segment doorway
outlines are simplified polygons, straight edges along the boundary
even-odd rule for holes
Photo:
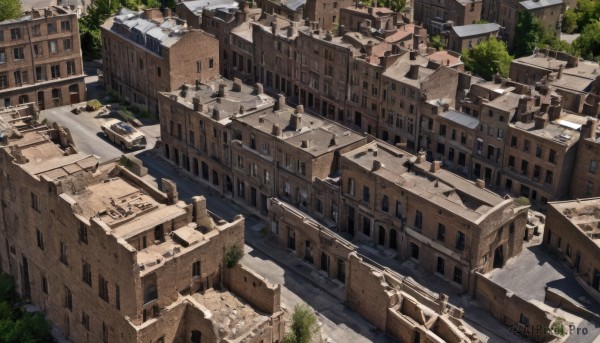
[[[502,268],[504,263],[503,250],[503,246],[501,245],[498,247],[497,247],[494,253],[494,257],[493,268]]]
[[[77,84],[75,84],[69,86],[69,92],[70,104],[76,104],[80,102],[79,92],[79,88]]]

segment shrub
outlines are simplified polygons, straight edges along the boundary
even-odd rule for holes
[[[311,342],[313,336],[318,332],[319,328],[317,324],[317,318],[311,308],[305,304],[301,304],[294,307],[291,319],[291,331],[285,334],[283,341],[283,343],[307,343]]]
[[[99,110],[102,106],[102,104],[97,99],[93,99],[93,100],[88,101],[86,105],[86,110],[92,112],[90,111],[95,111]]]
[[[514,200],[516,204],[517,204],[521,206],[529,206],[531,205],[530,200],[526,197],[522,196]]]
[[[225,255],[225,261],[227,268],[232,268],[236,266],[244,255],[243,249],[238,246],[234,244],[233,244],[227,248]]]

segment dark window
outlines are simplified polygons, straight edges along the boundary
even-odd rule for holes
[[[15,61],[24,59],[24,52],[23,47],[18,47],[13,49],[13,56]]]
[[[88,263],[84,262],[83,261],[82,272],[82,281],[91,286],[92,284],[92,278],[91,267]]]
[[[200,262],[201,261],[197,261],[193,263],[192,268],[192,276],[194,277],[199,276],[201,275]]]
[[[549,155],[549,162],[552,163],[556,163],[556,151],[552,150],[550,150]]]
[[[85,313],[87,312],[82,311],[82,315],[81,320],[82,325],[88,332],[89,330],[89,315]]]
[[[442,241],[446,240],[445,239],[445,225],[440,223],[438,225],[437,240]]]
[[[79,238],[80,242],[88,244],[88,229],[86,225],[84,223],[80,222],[79,225]]]
[[[456,244],[455,246],[457,250],[462,251],[464,250],[465,244],[465,234],[460,231],[458,231],[456,235]]]
[[[46,277],[44,276],[42,276],[42,291],[46,294],[48,294],[48,282]]]
[[[60,260],[63,264],[68,265],[68,250],[66,245],[64,242],[60,242]]]
[[[369,203],[370,201],[370,191],[369,187],[365,186],[363,186],[363,201]]]
[[[442,257],[438,257],[437,264],[437,272],[443,275],[444,275],[445,269],[445,262],[443,258]]]
[[[37,229],[36,228],[37,246],[42,250],[44,250],[44,240],[43,233]]]
[[[381,208],[383,212],[388,212],[389,210],[389,199],[387,195],[383,195],[382,199]]]
[[[120,310],[121,306],[120,299],[120,287],[117,285],[115,285],[115,305],[118,310]]]
[[[70,309],[68,310],[72,310],[73,306],[72,298],[72,294],[71,290],[67,287],[65,285],[65,294],[64,303],[64,307]]]
[[[104,301],[109,302],[108,282],[104,279],[102,275],[99,275],[98,288],[99,286],[99,297],[104,300]]]
[[[454,274],[453,281],[459,284],[462,284],[462,271],[459,267],[455,267],[454,270]]]
[[[423,228],[422,227],[422,223],[423,219],[422,216],[422,212],[417,210],[416,212],[415,219],[415,227],[419,229]]]

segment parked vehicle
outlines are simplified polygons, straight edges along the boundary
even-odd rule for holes
[[[147,142],[145,136],[131,125],[117,119],[113,119],[100,126],[102,130],[109,140],[118,145],[124,150],[132,150],[145,148]]]

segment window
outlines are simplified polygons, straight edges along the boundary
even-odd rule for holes
[[[82,281],[90,286],[92,285],[92,278],[91,267],[88,263],[84,262],[83,261],[82,270]]]
[[[108,343],[109,329],[106,323],[104,322],[102,322],[102,339],[103,343]]]
[[[69,38],[63,40],[63,50],[66,51],[70,51],[72,48],[72,40]]]
[[[52,99],[60,100],[61,96],[61,92],[60,89],[56,88],[55,88],[51,90],[52,95]]]
[[[586,195],[592,195],[594,186],[593,182],[589,181],[587,181],[586,184]]]
[[[60,260],[63,264],[68,265],[68,250],[66,245],[64,242],[60,242]]]
[[[50,53],[54,54],[58,52],[57,45],[57,44],[56,40],[52,40],[48,42],[49,48]]]
[[[306,167],[305,162],[301,161],[298,161],[298,172],[302,175],[306,175]]]
[[[552,150],[550,150],[549,155],[549,162],[555,164],[556,162],[556,151]]]
[[[354,189],[355,191],[355,183],[353,178],[349,178],[348,181],[348,188],[347,192],[349,195],[353,195],[355,194]]]
[[[11,29],[11,39],[13,40],[17,40],[21,39],[21,32],[20,28],[15,28]]]
[[[18,47],[13,49],[13,56],[15,61],[22,60],[24,59],[24,52],[23,47]]]
[[[99,297],[107,302],[109,302],[108,285],[107,279],[106,281],[101,274],[100,276],[99,274],[98,288],[99,286]]]
[[[76,73],[75,66],[75,62],[72,60],[66,62],[67,70],[67,75],[74,75]]]
[[[115,285],[115,305],[118,310],[120,310],[121,306],[120,299],[120,287],[117,285]]]
[[[70,309],[68,310],[72,310],[73,306],[72,299],[72,294],[71,290],[67,287],[65,285],[65,294],[64,303],[64,307]]]
[[[71,31],[71,25],[70,21],[62,21],[61,24],[61,31]]]
[[[55,33],[56,31],[56,25],[55,27],[54,23],[48,23],[47,26],[47,33],[50,34]]]
[[[589,166],[589,173],[595,174],[597,169],[597,161],[591,160]]]
[[[291,195],[291,186],[289,182],[287,181],[285,181],[284,184],[284,193],[285,197],[289,198]]]
[[[566,253],[566,255],[570,257],[572,254],[572,249],[570,245],[571,244],[567,244]]]
[[[211,58],[209,60],[209,67],[210,69],[214,68],[214,60],[215,59]]]
[[[89,331],[89,315],[84,311],[82,311],[81,323],[84,328],[88,331]]]
[[[553,172],[549,170],[547,170],[546,173],[545,182],[548,184],[552,184],[553,180]]]
[[[48,294],[48,283],[47,278],[43,275],[41,276],[42,280],[41,284],[43,293]]]
[[[140,70],[143,70],[144,66],[143,59],[140,58],[139,61],[139,66]]]
[[[242,156],[241,155],[237,155],[237,165],[238,167],[243,169],[244,167],[244,161]]]
[[[252,176],[256,177],[257,175],[257,165],[254,163],[250,163],[250,172]]]
[[[524,140],[524,144],[523,151],[525,152],[529,152],[530,143],[529,140]]]
[[[460,139],[461,144],[465,145],[467,141],[467,137],[466,133],[462,132],[461,135],[461,141]]]
[[[462,271],[459,267],[455,267],[454,270],[454,274],[453,281],[459,284],[462,284]]]
[[[31,193],[31,207],[35,210],[39,212],[40,212],[40,207],[39,200],[36,194],[35,193]]]
[[[270,172],[268,170],[264,169],[263,172],[264,181],[265,183],[269,183],[270,181]]]
[[[400,201],[396,201],[396,205],[395,214],[397,218],[402,219],[402,206]]]
[[[363,186],[363,201],[369,203],[370,201],[370,191],[369,187],[365,186]]]
[[[0,49],[0,64],[2,64],[6,63],[6,54],[5,49]]]
[[[36,80],[39,81],[44,81],[46,77],[45,66],[37,66],[36,69]]]
[[[60,78],[60,65],[56,64],[58,65],[55,65],[51,66],[51,78],[53,79]]]
[[[8,77],[6,73],[4,72],[5,73],[0,73],[0,89],[8,88]]]
[[[536,147],[536,151],[535,155],[537,158],[541,158],[542,156],[542,146],[539,144],[537,144]]]
[[[387,195],[383,195],[381,205],[381,210],[384,212],[388,212],[389,210],[389,199]]]
[[[457,250],[462,251],[464,250],[465,244],[465,234],[463,233],[464,232],[458,231],[456,235],[456,242],[455,246]]]
[[[452,129],[451,134],[451,138],[454,142],[456,139],[456,130],[454,129]]]
[[[499,128],[497,133],[497,137],[499,138],[503,138],[504,136],[504,130],[501,128]]]
[[[516,136],[511,136],[511,147],[516,147],[518,144],[518,140]]]
[[[442,241],[442,243],[445,239],[445,225],[440,223],[438,225],[437,240]]]
[[[197,69],[197,73],[200,73],[201,71],[201,61],[197,61],[196,64],[197,68],[195,69]]]
[[[415,220],[415,227],[419,229],[423,228],[422,227],[422,223],[423,219],[422,216],[422,212],[418,210],[416,211]]]
[[[44,240],[43,233],[38,229],[36,229],[37,246],[42,250],[44,250]]]
[[[34,36],[36,37],[41,35],[40,25],[39,24],[37,25],[33,25],[32,28],[32,36]]]
[[[524,160],[522,161],[521,162],[521,174],[527,175],[528,173],[528,161]]]
[[[436,269],[439,274],[444,275],[445,263],[444,259],[442,257],[438,257],[437,265],[437,269]]]

